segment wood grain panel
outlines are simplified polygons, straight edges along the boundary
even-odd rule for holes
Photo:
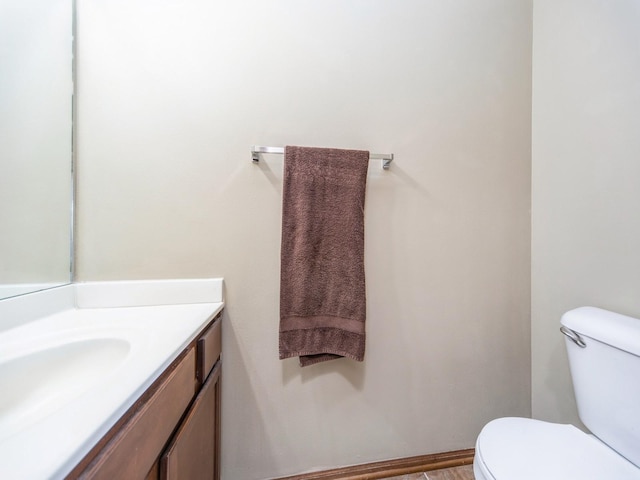
[[[217,319],[202,335],[197,342],[197,352],[198,356],[197,367],[197,375],[199,383],[204,383],[211,370],[220,356],[221,352],[221,320]]]
[[[216,444],[216,387],[220,374],[220,362],[217,367],[208,378],[170,444],[166,452],[161,459],[160,480],[210,480],[214,479]]]

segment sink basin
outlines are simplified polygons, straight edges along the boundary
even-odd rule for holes
[[[196,333],[223,308],[221,279],[95,282],[71,285],[0,300],[0,479],[39,479],[64,480],[186,347],[194,340]]]
[[[2,390],[0,397],[0,441],[33,424],[46,417],[88,390],[122,365],[129,353],[131,345],[125,338],[92,338],[68,342],[34,351],[0,362],[0,383]]]

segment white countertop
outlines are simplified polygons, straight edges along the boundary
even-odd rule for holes
[[[6,400],[0,400],[0,478],[36,479],[63,478],[76,465],[192,340],[203,327],[223,308],[222,279],[148,282],[104,282],[74,285],[0,301],[0,388]],[[24,359],[43,358],[63,372],[57,378],[34,360],[27,365]],[[25,365],[27,375],[14,375],[11,365]],[[43,302],[53,305],[47,315]]]

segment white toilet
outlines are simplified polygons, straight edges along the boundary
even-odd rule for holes
[[[561,331],[564,335],[580,418],[593,434],[588,434],[571,425],[564,425],[523,418],[502,418],[489,422],[483,429],[477,439],[474,463],[475,480],[574,480],[640,480],[640,320],[593,307],[582,307],[563,314]]]

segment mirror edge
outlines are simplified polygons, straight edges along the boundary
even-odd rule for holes
[[[72,106],[71,119],[72,123],[71,130],[71,164],[70,227],[69,258],[70,262],[69,269],[69,284],[76,282],[76,250],[75,246],[77,229],[76,224],[77,181],[77,115],[78,117],[77,77],[77,0],[71,0],[72,16],[72,78]]]

